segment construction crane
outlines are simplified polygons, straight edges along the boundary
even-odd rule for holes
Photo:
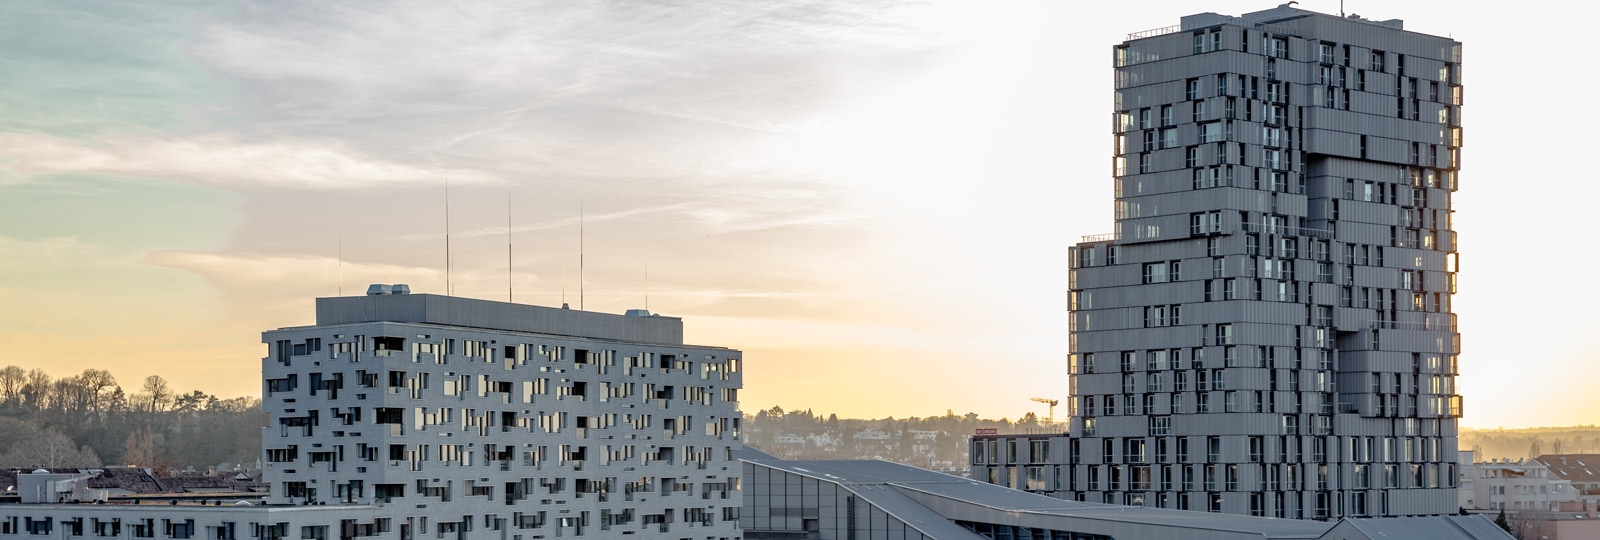
[[[1031,401],[1047,404],[1049,407],[1047,422],[1054,423],[1053,416],[1054,407],[1059,404],[1059,400],[1040,398],[1036,397],[1031,399]]]

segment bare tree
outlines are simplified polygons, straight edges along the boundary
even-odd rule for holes
[[[13,365],[0,369],[0,402],[7,403],[15,403],[20,401],[23,388],[27,382],[26,372],[22,368]]]
[[[23,391],[23,395],[28,406],[36,410],[42,410],[47,406],[51,391],[52,378],[42,369],[36,368],[28,371]]]
[[[146,378],[141,390],[146,396],[148,408],[146,410],[151,413],[155,413],[165,410],[172,402],[174,395],[167,381],[158,375],[151,375]]]
[[[1,459],[5,465],[23,467],[97,467],[101,465],[100,460],[89,447],[79,447],[68,437],[53,429],[48,429],[41,436],[24,441]]]
[[[79,377],[81,384],[88,394],[90,411],[101,412],[106,410],[108,401],[113,390],[118,385],[115,379],[109,371],[90,368],[85,370]]]

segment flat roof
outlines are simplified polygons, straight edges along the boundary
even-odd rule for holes
[[[316,326],[285,327],[265,334],[322,327],[384,322],[422,324],[497,332],[513,332],[623,342],[684,346],[681,319],[656,315],[624,315],[470,298],[425,294],[383,294],[316,298]]]

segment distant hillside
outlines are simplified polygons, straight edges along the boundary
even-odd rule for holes
[[[97,467],[103,465],[126,465],[151,468],[161,471],[191,467],[201,470],[225,463],[254,466],[259,459],[262,428],[268,423],[259,399],[252,397],[224,399],[197,391],[182,393],[170,387],[162,377],[153,375],[126,391],[107,370],[88,369],[77,375],[56,379],[41,369],[24,370],[16,366],[0,367],[0,468],[75,467]]]
[[[1542,454],[1571,453],[1600,453],[1600,427],[1588,426],[1519,428],[1515,429],[1475,429],[1461,428],[1459,435],[1459,448],[1463,452],[1477,450],[1479,460],[1498,458],[1516,459],[1536,457]]]

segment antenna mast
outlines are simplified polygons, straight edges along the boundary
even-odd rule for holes
[[[647,313],[649,310],[649,296],[648,292],[649,278],[648,262],[644,262],[644,267],[645,276],[644,285],[644,306]]]
[[[342,235],[338,237],[337,247],[338,269],[337,274],[338,292],[338,296],[342,296]]]
[[[453,296],[452,261],[450,245],[450,224],[449,213],[450,209],[449,200],[449,183],[447,177],[445,183],[444,212],[445,242],[446,259],[445,264],[447,283],[446,291],[448,296]]]
[[[513,277],[512,246],[511,205],[511,193],[508,188],[507,195],[507,240],[508,282],[508,302],[513,302]]]
[[[578,203],[578,310],[584,309],[584,203]]]

